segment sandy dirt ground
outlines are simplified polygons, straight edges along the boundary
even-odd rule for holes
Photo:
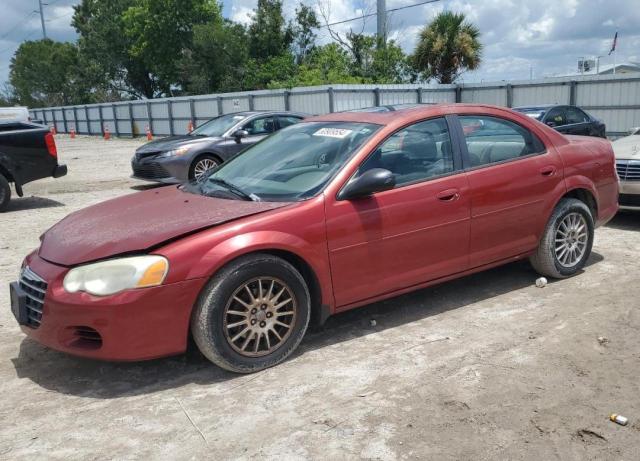
[[[69,139],[58,135],[59,156],[69,167],[69,176],[27,184],[24,198],[14,200],[8,212],[0,216],[0,460],[55,459],[217,459],[369,459],[392,460],[417,459],[640,460],[640,213],[622,213],[597,233],[593,256],[583,274],[539,288],[535,286],[536,275],[524,261],[332,317],[323,329],[307,335],[297,353],[284,364],[254,375],[238,376],[215,368],[195,350],[181,356],[141,363],[113,364],[75,358],[45,348],[23,336],[9,310],[8,283],[16,279],[22,258],[38,244],[38,236],[67,213],[146,186],[130,178],[129,158],[142,140]],[[610,413],[627,415],[630,424],[624,428],[607,420]]]

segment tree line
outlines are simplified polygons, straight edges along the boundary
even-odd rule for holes
[[[247,26],[222,17],[221,4],[214,0],[83,0],[75,8],[72,24],[78,34],[77,43],[57,42],[48,39],[22,42],[11,60],[9,79],[0,103],[6,105],[18,104],[34,107],[77,104],[135,99],[341,83],[408,83],[433,80],[442,83],[453,83],[463,71],[476,69],[480,65],[482,48],[479,30],[461,14],[443,11],[421,30],[414,53],[407,55],[393,39],[382,43],[375,36],[352,30],[342,35],[328,27],[333,42],[319,45],[317,35],[320,28],[327,27],[328,19],[308,5],[299,4],[292,19],[288,20],[283,16],[282,0],[259,0]]]

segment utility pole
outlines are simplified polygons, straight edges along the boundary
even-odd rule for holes
[[[386,27],[387,29],[386,18],[386,0],[377,0],[377,45],[379,48],[386,45],[387,34]]]
[[[44,18],[43,5],[42,0],[38,0],[39,4],[39,10],[41,21],[41,22],[43,37],[45,39],[47,38],[46,31],[45,22]]]

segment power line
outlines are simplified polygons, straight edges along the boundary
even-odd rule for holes
[[[377,11],[376,13],[371,13],[348,19],[328,24],[322,25],[318,28],[323,28],[355,21],[370,17],[377,15]],[[418,3],[401,7],[394,8],[386,10],[386,13],[388,13],[415,7],[438,2],[442,0],[427,0]]]
[[[33,10],[21,20],[17,21],[16,25],[0,37],[0,41],[1,40],[5,38],[11,34],[12,32],[18,28],[23,25],[24,21],[28,20],[31,16],[37,12],[37,11]]]

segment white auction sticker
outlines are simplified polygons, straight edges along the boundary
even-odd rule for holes
[[[347,129],[331,128],[323,128],[313,133],[313,136],[321,136],[337,138],[343,139],[347,136],[352,133],[352,130]]]

